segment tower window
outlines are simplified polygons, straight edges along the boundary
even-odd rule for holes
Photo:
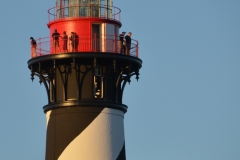
[[[102,71],[102,67],[101,65],[97,65],[94,71],[94,98],[103,98],[103,80]]]

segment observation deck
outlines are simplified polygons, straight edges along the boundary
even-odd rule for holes
[[[73,4],[75,5],[57,6],[53,7],[48,10],[48,26],[57,21],[66,20],[76,20],[81,18],[82,19],[97,19],[107,21],[114,21],[114,23],[118,23],[120,27],[121,25],[121,14],[120,16],[121,11],[119,8],[112,6],[107,5],[87,4]]]
[[[35,54],[33,49],[32,51],[31,49],[31,58],[48,55],[55,54],[61,54],[74,52],[79,54],[84,53],[91,53],[89,52],[101,53],[122,54],[118,52],[118,36],[116,35],[109,35],[99,34],[101,35],[93,34],[94,35],[88,34],[82,34],[84,35],[79,35],[78,44],[78,45],[74,47],[69,39],[66,41],[61,38],[59,38],[59,47],[56,45],[52,38],[53,37],[49,37],[39,38],[36,40],[37,44]],[[139,54],[139,45],[137,40],[132,40],[130,54],[127,56],[130,56],[138,58]],[[67,51],[65,50],[64,52],[64,46],[67,47]]]

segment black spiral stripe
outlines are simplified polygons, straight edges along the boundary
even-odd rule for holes
[[[97,116],[101,113],[104,108],[94,107],[70,107],[72,108],[57,109],[52,111],[50,117],[47,128],[47,133],[46,156],[46,160],[57,160],[60,156],[64,150],[82,131],[86,129]]]
[[[115,160],[126,160],[125,146],[125,144],[124,144],[122,149],[117,159]]]

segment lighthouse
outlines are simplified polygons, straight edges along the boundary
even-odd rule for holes
[[[34,80],[37,76],[40,83],[45,87],[48,103],[42,108],[46,116],[46,160],[126,160],[124,129],[124,116],[127,111],[128,106],[122,102],[124,89],[127,83],[130,83],[132,78],[139,79],[139,71],[142,66],[142,61],[139,57],[139,45],[137,40],[131,39],[130,44],[119,45],[119,31],[122,25],[121,20],[121,10],[113,5],[112,0],[56,0],[56,5],[48,10],[48,21],[47,25],[50,31],[49,35],[37,39],[31,49],[31,57],[28,63],[28,67],[31,73],[31,79]]]

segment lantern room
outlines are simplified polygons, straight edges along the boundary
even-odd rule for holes
[[[117,50],[117,44],[116,42],[118,33],[121,26],[120,19],[120,9],[112,6],[112,1],[108,0],[104,1],[96,0],[57,0],[56,6],[48,10],[49,16],[49,21],[48,26],[50,30],[50,36],[56,31],[61,35],[64,31],[69,37],[73,33],[77,35],[79,39],[80,43],[77,47],[77,51],[101,51],[105,52],[109,50],[113,51]],[[58,52],[56,51],[51,49],[53,53]],[[70,47],[69,45],[70,50],[75,51]]]

